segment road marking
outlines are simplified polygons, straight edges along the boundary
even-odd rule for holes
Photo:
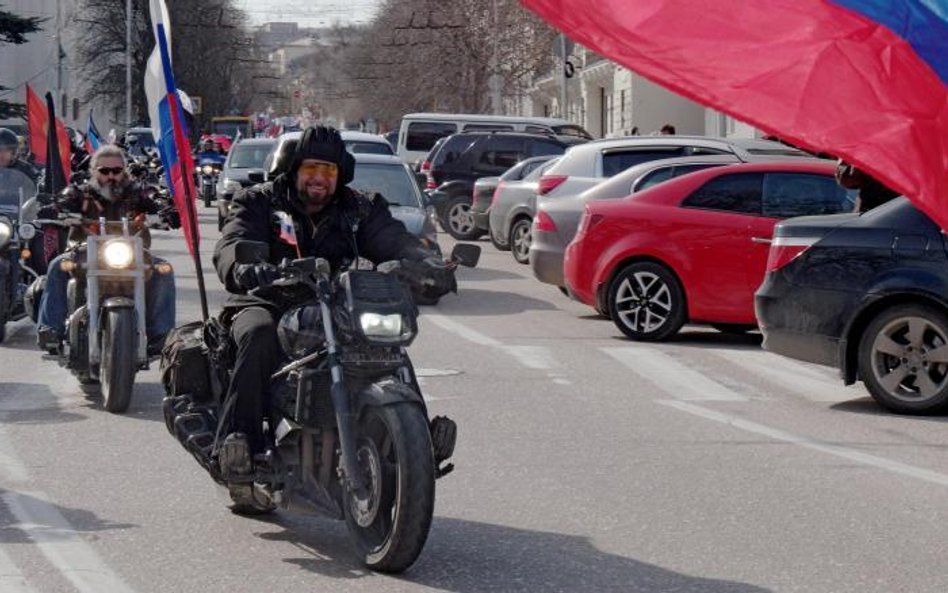
[[[846,388],[841,380],[834,382],[816,370],[801,363],[769,353],[761,351],[717,351],[713,354],[786,389],[797,395],[812,401],[838,403],[865,396],[858,388]]]
[[[479,345],[500,349],[506,351],[525,367],[536,370],[549,370],[557,367],[557,363],[548,348],[540,346],[516,345],[505,345],[500,341],[468,327],[450,318],[437,314],[424,316],[448,331],[462,338]]]
[[[600,350],[618,361],[638,375],[652,383],[661,390],[677,400],[686,401],[744,401],[748,399],[725,386],[686,366],[672,357],[650,346],[601,347]]]
[[[516,346],[510,345],[505,345],[501,347],[513,356],[524,366],[531,369],[542,370],[548,370],[556,367],[556,363],[550,350],[546,347],[521,345]]]
[[[6,492],[1,498],[19,523],[10,526],[24,532],[35,544],[47,559],[82,593],[133,593],[130,588],[108,568],[92,548],[84,542],[58,510],[46,500],[46,496],[39,492],[22,493]]]
[[[436,314],[426,314],[422,318],[427,319],[447,330],[467,340],[480,345],[494,347],[501,347],[502,343],[497,340],[468,327],[454,320],[442,315]]]
[[[657,400],[660,404],[748,432],[828,454],[873,467],[938,485],[948,487],[948,475],[877,456],[868,454],[843,446],[828,443],[807,437],[794,434],[778,429],[748,421],[736,416],[712,410],[690,403],[672,400]]]
[[[454,369],[443,369],[421,368],[415,368],[415,374],[421,383],[421,378],[444,377],[460,375],[462,371]]]
[[[0,591],[7,593],[33,593],[33,589],[28,584],[25,576],[21,573],[16,565],[10,557],[0,549]]]

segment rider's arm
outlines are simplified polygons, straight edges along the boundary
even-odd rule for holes
[[[228,220],[222,231],[222,236],[216,245],[213,260],[219,278],[229,292],[242,293],[242,289],[236,284],[233,272],[238,263],[255,263],[237,259],[237,244],[243,241],[252,241],[270,244],[271,238],[271,212],[269,196],[251,187],[236,192],[232,200]]]

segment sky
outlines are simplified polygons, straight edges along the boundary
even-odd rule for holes
[[[331,25],[337,21],[343,23],[365,22],[370,20],[380,0],[237,0],[237,4],[247,13],[254,25],[273,21],[286,22],[297,22],[304,27],[314,27]]]

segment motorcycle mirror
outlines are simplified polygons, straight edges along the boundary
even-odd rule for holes
[[[248,180],[253,183],[257,184],[265,182],[265,173],[262,171],[252,171],[248,173]]]
[[[481,253],[481,247],[476,245],[459,243],[455,245],[451,253],[450,260],[458,263],[466,267],[476,267]]]

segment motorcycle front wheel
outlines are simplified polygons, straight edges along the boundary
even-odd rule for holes
[[[415,404],[401,403],[393,405],[367,408],[359,420],[356,459],[369,488],[362,496],[348,491],[343,505],[348,529],[364,564],[370,569],[397,574],[410,567],[420,555],[428,536],[434,508],[435,482],[435,468],[428,424],[422,409]]]
[[[137,363],[135,359],[137,350],[135,324],[135,310],[123,308],[108,310],[103,317],[104,325],[102,333],[101,347],[102,357],[100,367],[100,377],[104,408],[111,413],[122,413],[128,408],[132,394]]]

